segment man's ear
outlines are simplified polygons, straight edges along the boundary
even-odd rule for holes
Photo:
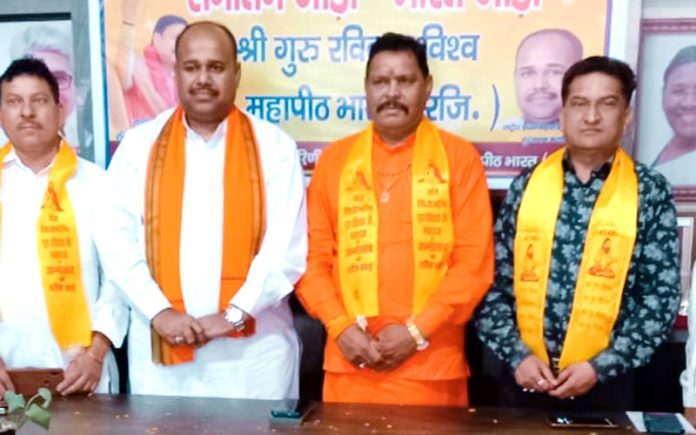
[[[67,114],[65,110],[63,105],[59,102],[57,104],[57,109],[59,117],[61,121],[61,128],[62,128],[66,120]]]
[[[241,79],[242,73],[242,67],[240,62],[236,62],[235,66],[236,70],[236,76],[235,85],[235,89],[238,89]]]

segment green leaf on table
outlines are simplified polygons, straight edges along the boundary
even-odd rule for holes
[[[39,388],[37,393],[40,397],[44,399],[44,403],[40,406],[45,409],[49,408],[52,402],[52,395],[49,389],[42,387],[43,388]]]
[[[40,406],[32,403],[26,411],[26,416],[33,422],[47,430],[49,429],[50,421],[51,417],[50,412]]]
[[[17,410],[25,407],[26,402],[23,396],[12,391],[6,391],[4,397],[8,405],[8,413],[10,414]]]

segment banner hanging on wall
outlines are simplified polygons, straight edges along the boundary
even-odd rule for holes
[[[117,142],[126,129],[153,117],[156,113],[178,103],[173,71],[175,38],[188,22],[211,19],[225,24],[236,35],[243,76],[235,103],[250,113],[279,125],[299,143],[303,166],[310,172],[326,143],[358,131],[368,123],[363,86],[369,47],[378,35],[392,31],[424,39],[434,84],[425,114],[438,125],[477,144],[489,176],[511,176],[532,165],[563,143],[557,120],[561,105],[561,77],[570,64],[586,56],[606,53],[610,0],[215,0],[104,0],[104,17],[110,141]]]

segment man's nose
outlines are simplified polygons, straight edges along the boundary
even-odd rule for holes
[[[389,80],[389,86],[388,84],[387,92],[390,97],[395,97],[400,95],[401,93],[401,89],[398,80]]]
[[[598,108],[596,104],[589,104],[586,113],[585,111],[584,121],[590,124],[594,124],[598,123],[601,119],[601,113]]]
[[[23,103],[22,104],[20,113],[22,117],[33,117],[35,113],[34,107],[32,103],[28,101]]]
[[[196,77],[196,82],[201,83],[209,83],[211,78],[210,72],[205,68],[201,68],[198,73]]]

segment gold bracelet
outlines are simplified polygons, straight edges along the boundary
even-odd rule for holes
[[[416,344],[416,348],[418,351],[425,350],[429,345],[429,343],[415,324],[412,319],[408,319],[406,323],[407,330],[414,340]]]

